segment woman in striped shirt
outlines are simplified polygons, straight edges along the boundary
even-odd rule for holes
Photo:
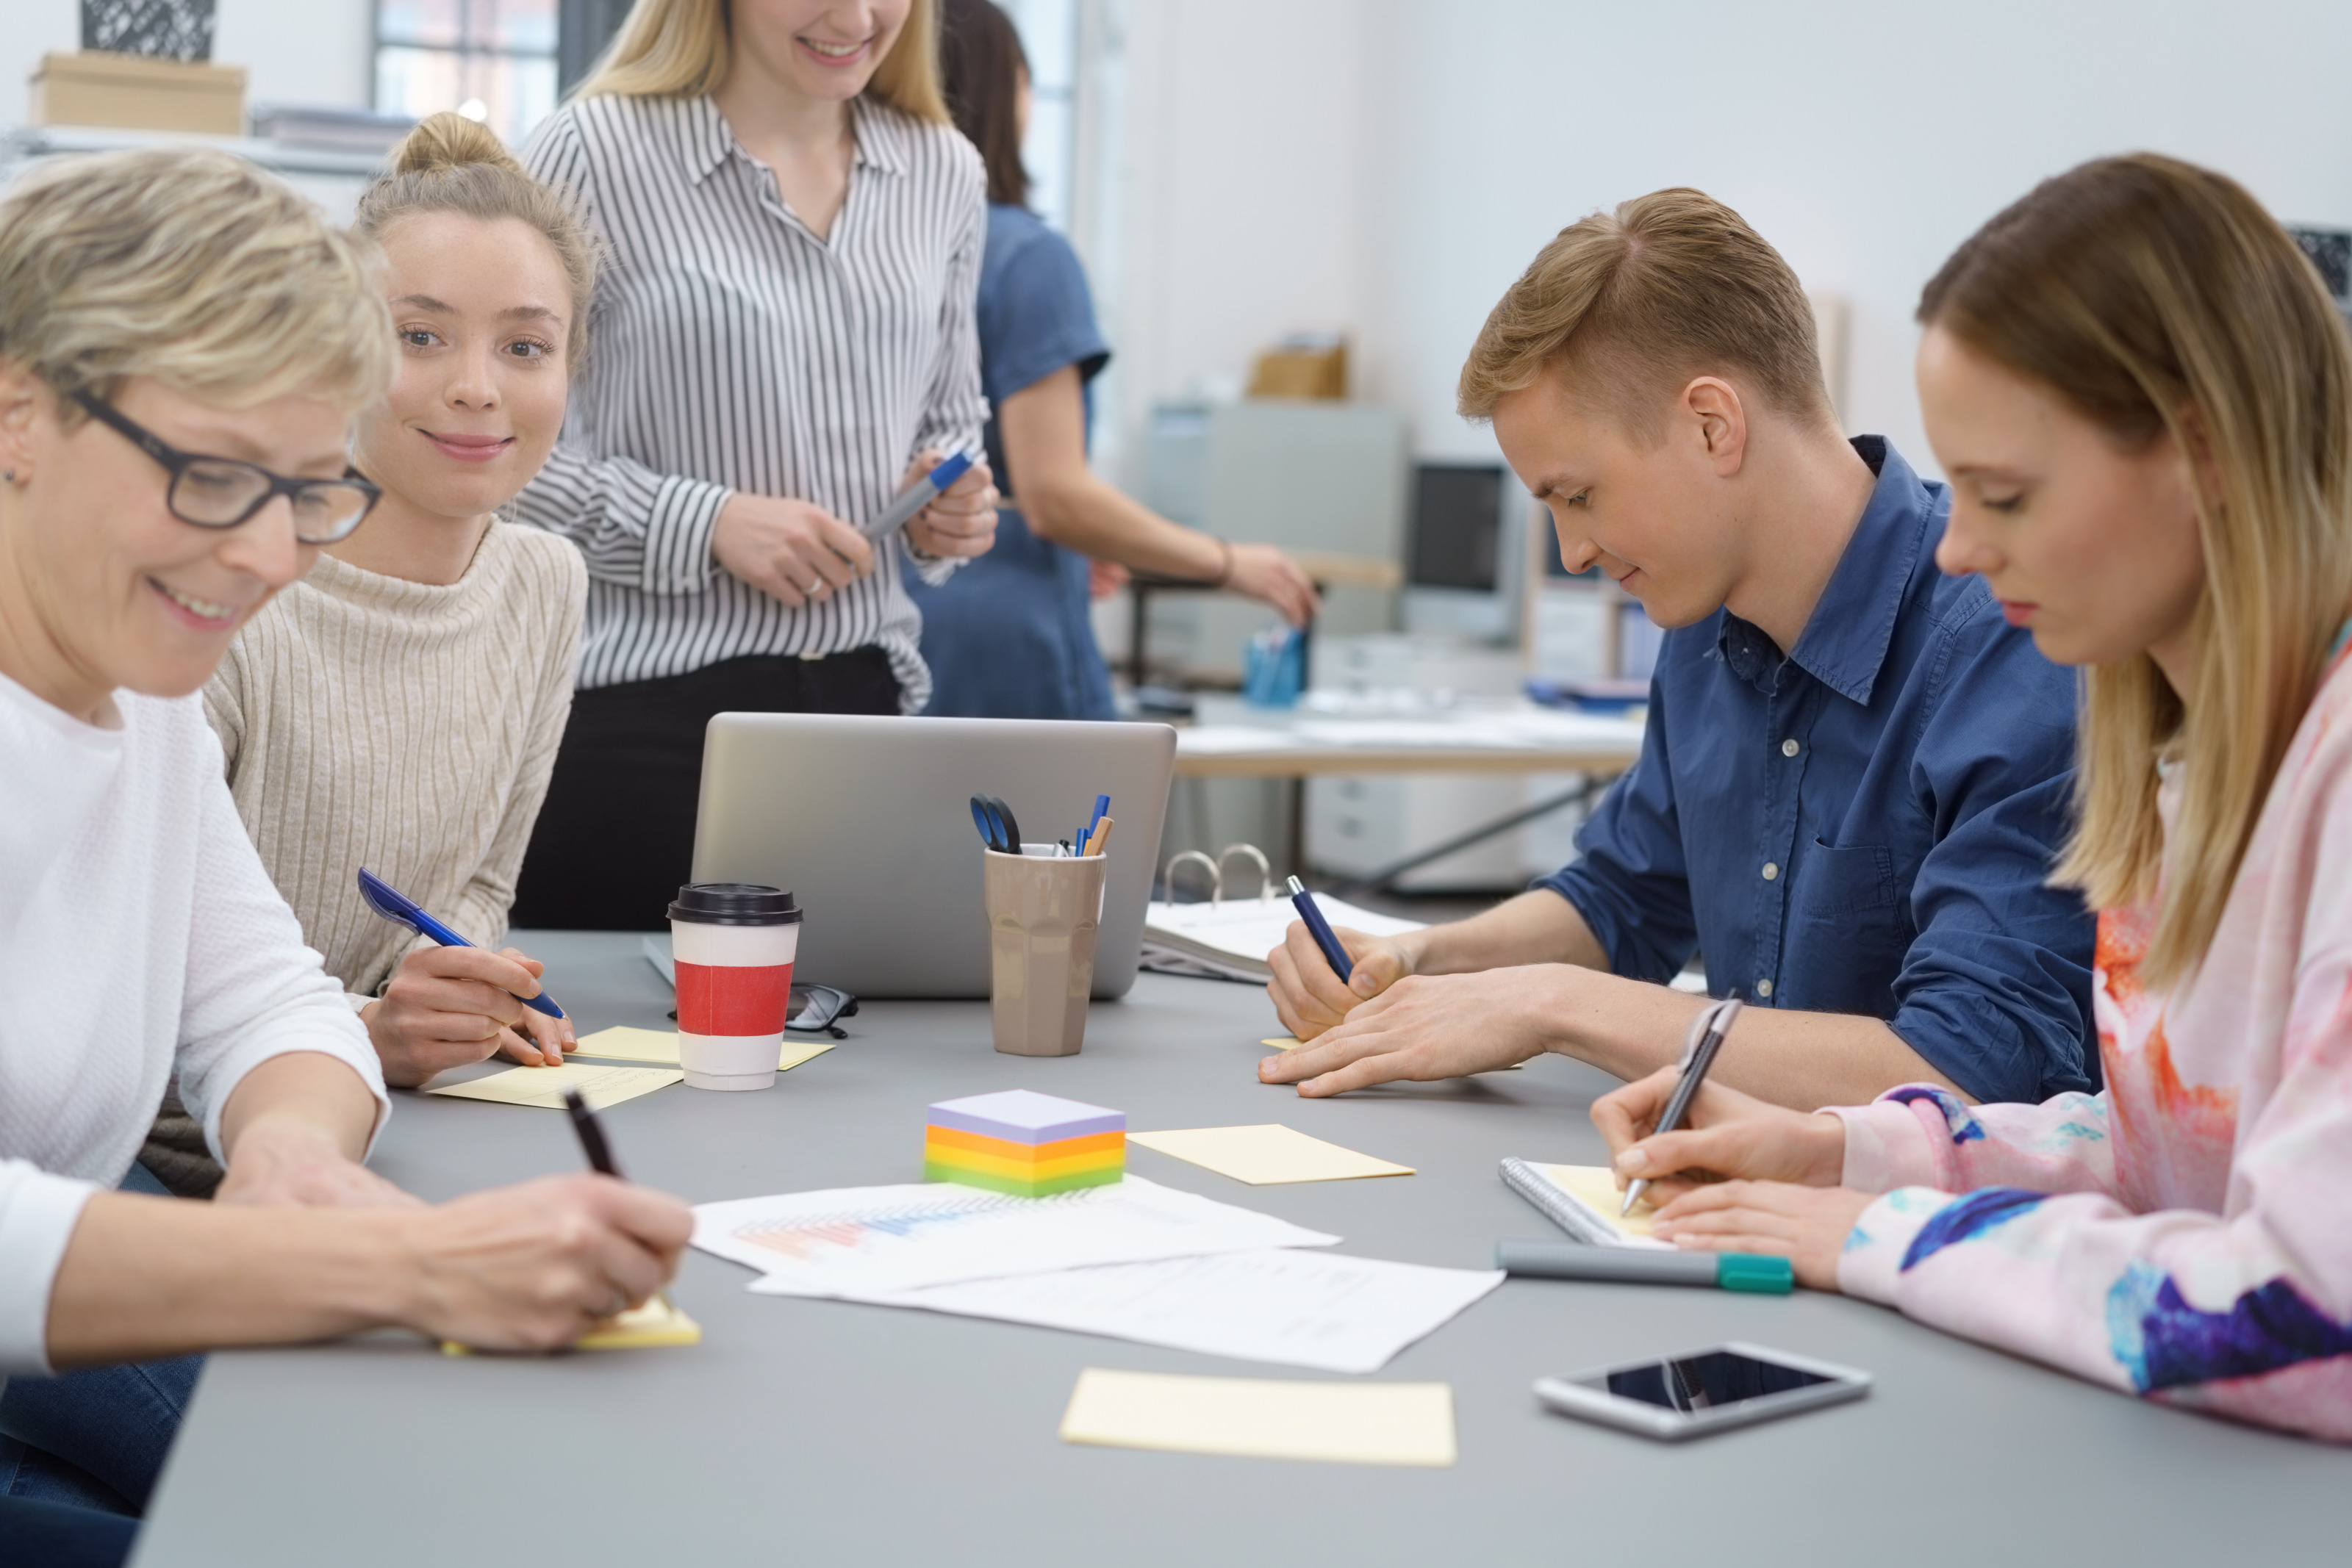
[[[983,419],[973,303],[985,234],[984,180],[977,152],[952,128],[939,89],[934,0],[639,0],[604,64],[535,137],[524,158],[533,174],[569,192],[608,249],[594,318],[596,350],[575,391],[562,444],[517,506],[521,519],[572,537],[585,552],[591,578],[577,699],[517,893],[515,923],[583,928],[650,928],[689,867],[703,730],[718,711],[917,712],[929,695],[917,612],[898,580],[901,551],[934,583],[993,541],[995,490],[982,464],[897,534],[871,531],[895,495],[951,449],[977,446]]]

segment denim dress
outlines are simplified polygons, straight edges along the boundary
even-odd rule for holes
[[[1001,507],[994,547],[937,588],[922,584],[909,569],[902,579],[923,615],[920,649],[935,683],[925,714],[931,716],[1093,719],[1114,718],[1108,673],[1090,622],[1087,559],[1033,534],[1017,508]],[[1110,357],[1095,321],[1085,273],[1068,242],[1024,208],[992,204],[978,291],[977,319],[982,385],[992,406],[1068,365],[1078,368],[1090,434],[1093,380]],[[985,452],[1000,491],[1017,497],[1017,478],[1007,467],[999,423],[992,414],[984,431]]]

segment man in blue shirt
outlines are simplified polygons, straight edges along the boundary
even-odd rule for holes
[[[1979,1100],[2034,1100],[2097,1084],[2089,996],[2093,922],[2077,894],[2045,883],[2068,823],[2075,714],[2073,676],[2044,661],[1975,578],[1944,579],[1932,560],[1949,507],[1945,486],[1923,482],[1882,437],[1842,437],[1821,380],[1809,305],[1785,262],[1730,210],[1694,191],[1663,191],[1580,221],[1550,243],[1491,316],[1462,374],[1462,412],[1492,420],[1506,458],[1553,515],[1566,564],[1603,569],[1667,631],[1654,677],[1643,754],[1580,833],[1578,861],[1486,915],[1382,941],[1347,932],[1355,977],[1342,985],[1298,925],[1270,958],[1276,1010],[1307,1045],[1261,1065],[1260,1077],[1324,1095],[1391,1080],[1457,1077],[1557,1050],[1631,1080],[1675,1062],[1699,1000],[1664,985],[1697,952],[1717,996],[1736,991],[1750,1003],[1714,1071],[1724,1082],[1800,1109],[1866,1101],[1898,1083],[1936,1082]]]

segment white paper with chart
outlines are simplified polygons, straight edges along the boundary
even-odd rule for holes
[[[1037,1198],[1013,1197],[952,1183],[921,1183],[781,1195],[697,1205],[694,1246],[762,1271],[752,1288],[764,1293],[814,1296],[869,1295],[1008,1275],[1270,1248],[1328,1246],[1340,1239],[1129,1176],[1118,1183]]]
[[[1194,1352],[1349,1374],[1376,1372],[1406,1346],[1434,1331],[1503,1282],[1503,1273],[1427,1267],[1308,1249],[1284,1248],[1067,1270],[848,1298],[856,1301],[1062,1329]]]

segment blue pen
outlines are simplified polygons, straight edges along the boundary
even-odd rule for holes
[[[1091,838],[1101,819],[1109,810],[1110,797],[1107,793],[1098,795],[1084,830],[1073,842],[1081,850]]]
[[[1334,971],[1344,984],[1351,978],[1352,962],[1311,896],[1296,875],[1288,878],[1287,886],[1293,904]]]
[[[415,931],[444,946],[476,946],[425,912],[421,908],[362,867],[356,875],[362,897],[380,916]],[[527,1007],[548,1017],[562,1019],[568,1015],[544,992],[534,998],[517,998]]]
[[[899,497],[867,532],[877,537],[886,535],[904,526],[922,509],[971,469],[973,461],[969,455],[959,453],[950,455]]]

